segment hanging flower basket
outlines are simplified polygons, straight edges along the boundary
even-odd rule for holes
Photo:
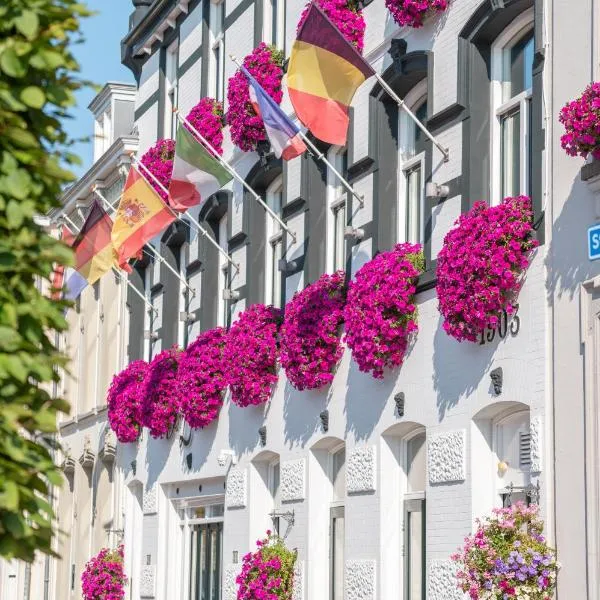
[[[131,443],[138,440],[141,432],[140,409],[144,392],[144,378],[148,368],[148,363],[142,360],[131,362],[123,371],[114,376],[108,391],[107,403],[108,407],[108,418],[111,429],[115,432],[118,441],[122,443]]]
[[[361,371],[371,373],[374,378],[383,378],[384,369],[398,367],[403,363],[410,339],[418,331],[417,318],[417,311],[414,298],[418,276],[424,270],[424,259],[421,246],[417,244],[399,244],[391,251],[381,253],[367,263],[357,272],[354,280],[349,283],[348,297],[344,313],[346,328],[345,340],[352,352],[352,356]]]
[[[509,508],[494,509],[493,516],[477,521],[477,531],[465,539],[465,543],[452,558],[457,564],[459,568],[457,575],[458,587],[473,600],[483,599],[488,600],[520,598],[532,600],[551,600],[554,596],[557,573],[560,566],[556,559],[556,551],[549,547],[543,535],[543,523],[539,517],[539,509],[537,505],[526,506],[521,501]]]
[[[227,384],[223,357],[227,334],[226,330],[222,328],[216,328],[200,334],[194,342],[181,354],[179,362],[178,379],[180,398],[179,404],[182,415],[191,428],[204,428],[216,419],[223,403],[223,399]]]
[[[440,312],[444,319],[444,330],[459,341],[467,340],[474,343],[487,327],[496,328],[503,311],[510,315],[515,313],[517,297],[523,282],[523,274],[531,262],[531,251],[539,244],[533,237],[531,200],[527,197],[506,198],[499,206],[488,207],[485,202],[477,202],[470,211],[460,216],[451,230],[446,234],[443,246],[438,256],[437,271],[437,292]]]
[[[248,81],[244,74],[238,70],[228,81],[228,109],[226,115],[227,122],[230,126],[230,133],[233,143],[244,152],[255,151],[258,142],[268,140],[262,119],[256,113],[250,102]],[[283,73],[284,53],[272,46],[261,42],[243,61],[244,66],[254,77],[276,103],[280,105],[283,97],[281,84]]]
[[[122,545],[113,550],[105,548],[100,551],[96,556],[89,560],[81,576],[83,600],[124,600],[127,581],[124,571],[124,550]]]
[[[445,11],[449,7],[450,0],[385,0],[385,3],[392,16],[398,25],[416,28],[422,27],[426,19],[436,13]]]
[[[286,306],[284,321],[281,330],[281,363],[290,382],[298,390],[317,389],[329,384],[333,379],[333,372],[343,353],[343,349],[339,337],[339,331],[343,318],[343,312],[345,301],[345,275],[342,270],[332,275],[324,274],[315,282],[302,291],[295,294],[293,298]]]
[[[225,120],[222,103],[210,97],[204,97],[188,114],[186,119],[195,130],[217,151],[219,155],[223,154],[222,144],[223,142],[223,129],[225,124]],[[185,125],[192,134],[196,137],[193,131]]]
[[[141,408],[141,420],[143,425],[148,428],[153,438],[167,438],[176,426],[179,409],[179,389],[177,379],[178,365],[181,354],[180,349],[172,348],[159,353],[150,363],[144,381],[144,396]]]
[[[175,141],[171,139],[160,139],[143,155],[140,162],[155,176],[166,189],[168,189],[171,181],[175,151]],[[168,198],[166,193],[162,190],[160,185],[150,177],[146,177],[146,173],[142,173],[165,202]]]
[[[237,600],[292,600],[294,585],[294,569],[297,557],[297,553],[288,549],[282,539],[267,530],[267,537],[256,542],[257,548],[254,552],[246,554],[243,558],[241,573],[235,579],[238,586]]]
[[[362,54],[364,47],[364,38],[366,27],[362,9],[358,0],[315,0],[323,11],[351,44]],[[297,28],[297,32],[300,28],[305,20],[312,2],[308,2],[302,13]]]
[[[574,156],[580,155],[585,158],[591,154],[595,159],[600,160],[600,82],[596,82],[589,85],[579,98],[568,103],[560,110],[559,119],[565,128],[565,133],[561,138],[561,146],[569,155]]]
[[[239,406],[259,405],[269,400],[274,386],[277,381],[277,361],[278,355],[277,336],[278,328],[282,318],[282,312],[272,306],[255,304],[242,313],[231,327],[224,352],[227,380],[232,393],[231,400]]]

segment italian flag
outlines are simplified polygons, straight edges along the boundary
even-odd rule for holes
[[[225,167],[200,143],[193,136],[182,124],[178,129],[176,137],[175,156],[171,182],[169,188],[169,204],[173,209],[184,211],[203,202],[210,196],[215,193],[230,181],[232,177]]]

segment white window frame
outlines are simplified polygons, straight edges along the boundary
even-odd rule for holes
[[[399,108],[398,131],[398,212],[398,223],[397,238],[399,242],[424,242],[425,222],[424,216],[425,198],[425,151],[415,155],[414,140],[417,125],[412,118],[403,110]],[[407,203],[408,187],[408,174],[418,168],[421,172],[420,221],[418,239],[412,239],[408,232],[410,223],[409,208]],[[427,99],[427,79],[420,81],[406,96],[405,102],[414,113]]]
[[[229,263],[223,254],[219,253],[218,272],[218,311],[217,322],[220,327],[227,327],[228,323],[228,316],[226,313],[228,310],[228,303],[223,296],[224,291],[229,287],[229,282],[230,268]],[[227,238],[228,226],[228,218],[226,213],[219,221],[219,246],[228,254],[228,242]]]
[[[268,44],[272,44],[282,51],[285,51],[285,0],[263,0],[263,41]],[[276,9],[276,23],[274,23],[274,6]]]
[[[224,84],[225,72],[225,43],[224,30],[225,4],[224,0],[211,0],[209,20],[209,32],[210,36],[209,41],[211,50],[209,60],[209,96],[213,97],[217,100],[222,102],[224,99],[225,82]]]
[[[178,74],[179,44],[175,40],[166,50],[165,81],[165,90],[164,137],[174,139],[176,132],[178,119],[173,110],[178,104],[179,87]]]
[[[502,119],[518,108],[520,113],[520,194],[527,194],[529,186],[528,166],[530,147],[529,133],[530,109],[532,94],[532,89],[525,90],[507,101],[504,100],[504,93],[509,82],[505,82],[506,62],[511,49],[528,33],[533,29],[534,19],[533,7],[519,15],[504,31],[496,40],[492,46],[491,59],[491,120],[491,204],[495,205],[501,203],[502,187]]]
[[[347,194],[338,178],[328,168],[327,175],[326,200],[328,208],[327,212],[326,267],[328,273],[333,273],[340,269],[345,271],[347,259],[346,251],[345,228],[348,216]],[[340,174],[343,170],[343,158],[344,148],[337,146],[330,149],[327,158]],[[337,226],[340,211],[343,216],[343,224],[340,230]],[[340,263],[337,250],[341,246],[343,259]]]
[[[268,486],[273,502],[273,512],[277,512],[282,510],[281,499],[281,465],[279,456],[276,457],[268,463]],[[285,533],[281,531],[281,521],[279,517],[273,517],[273,528],[278,535]],[[277,484],[277,488],[275,488],[275,471],[278,466],[279,468],[279,474]]]
[[[269,214],[265,212],[266,226],[265,230],[266,234],[265,255],[265,304],[281,308],[281,298],[283,282],[283,275],[279,269],[279,265],[275,261],[277,256],[276,249],[279,248],[280,254],[279,258],[283,258],[283,230],[280,224],[272,218]],[[266,203],[275,213],[279,215],[281,211],[281,205],[283,197],[283,177],[281,174],[270,184],[266,192]],[[276,196],[279,196],[280,201],[277,207]],[[278,296],[276,287],[277,282],[279,291]]]

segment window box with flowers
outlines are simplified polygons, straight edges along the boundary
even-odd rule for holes
[[[104,548],[87,563],[81,577],[83,600],[124,600],[127,581],[124,571],[124,550],[122,545],[113,550]]]
[[[426,19],[438,13],[445,11],[450,4],[450,0],[385,0],[386,6],[397,24],[401,26],[409,26],[415,28],[419,28],[423,26]]]
[[[171,139],[160,139],[150,148],[146,152],[142,157],[140,162],[167,190],[170,184],[172,174],[175,151],[175,141]],[[167,195],[158,183],[149,177],[149,183],[156,191],[164,201],[167,201]]]

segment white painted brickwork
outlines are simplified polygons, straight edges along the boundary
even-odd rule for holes
[[[190,11],[188,15],[181,25],[180,32],[179,61],[180,67],[189,59],[192,54],[198,50],[202,43],[202,18],[203,6],[201,2],[194,10]]]

